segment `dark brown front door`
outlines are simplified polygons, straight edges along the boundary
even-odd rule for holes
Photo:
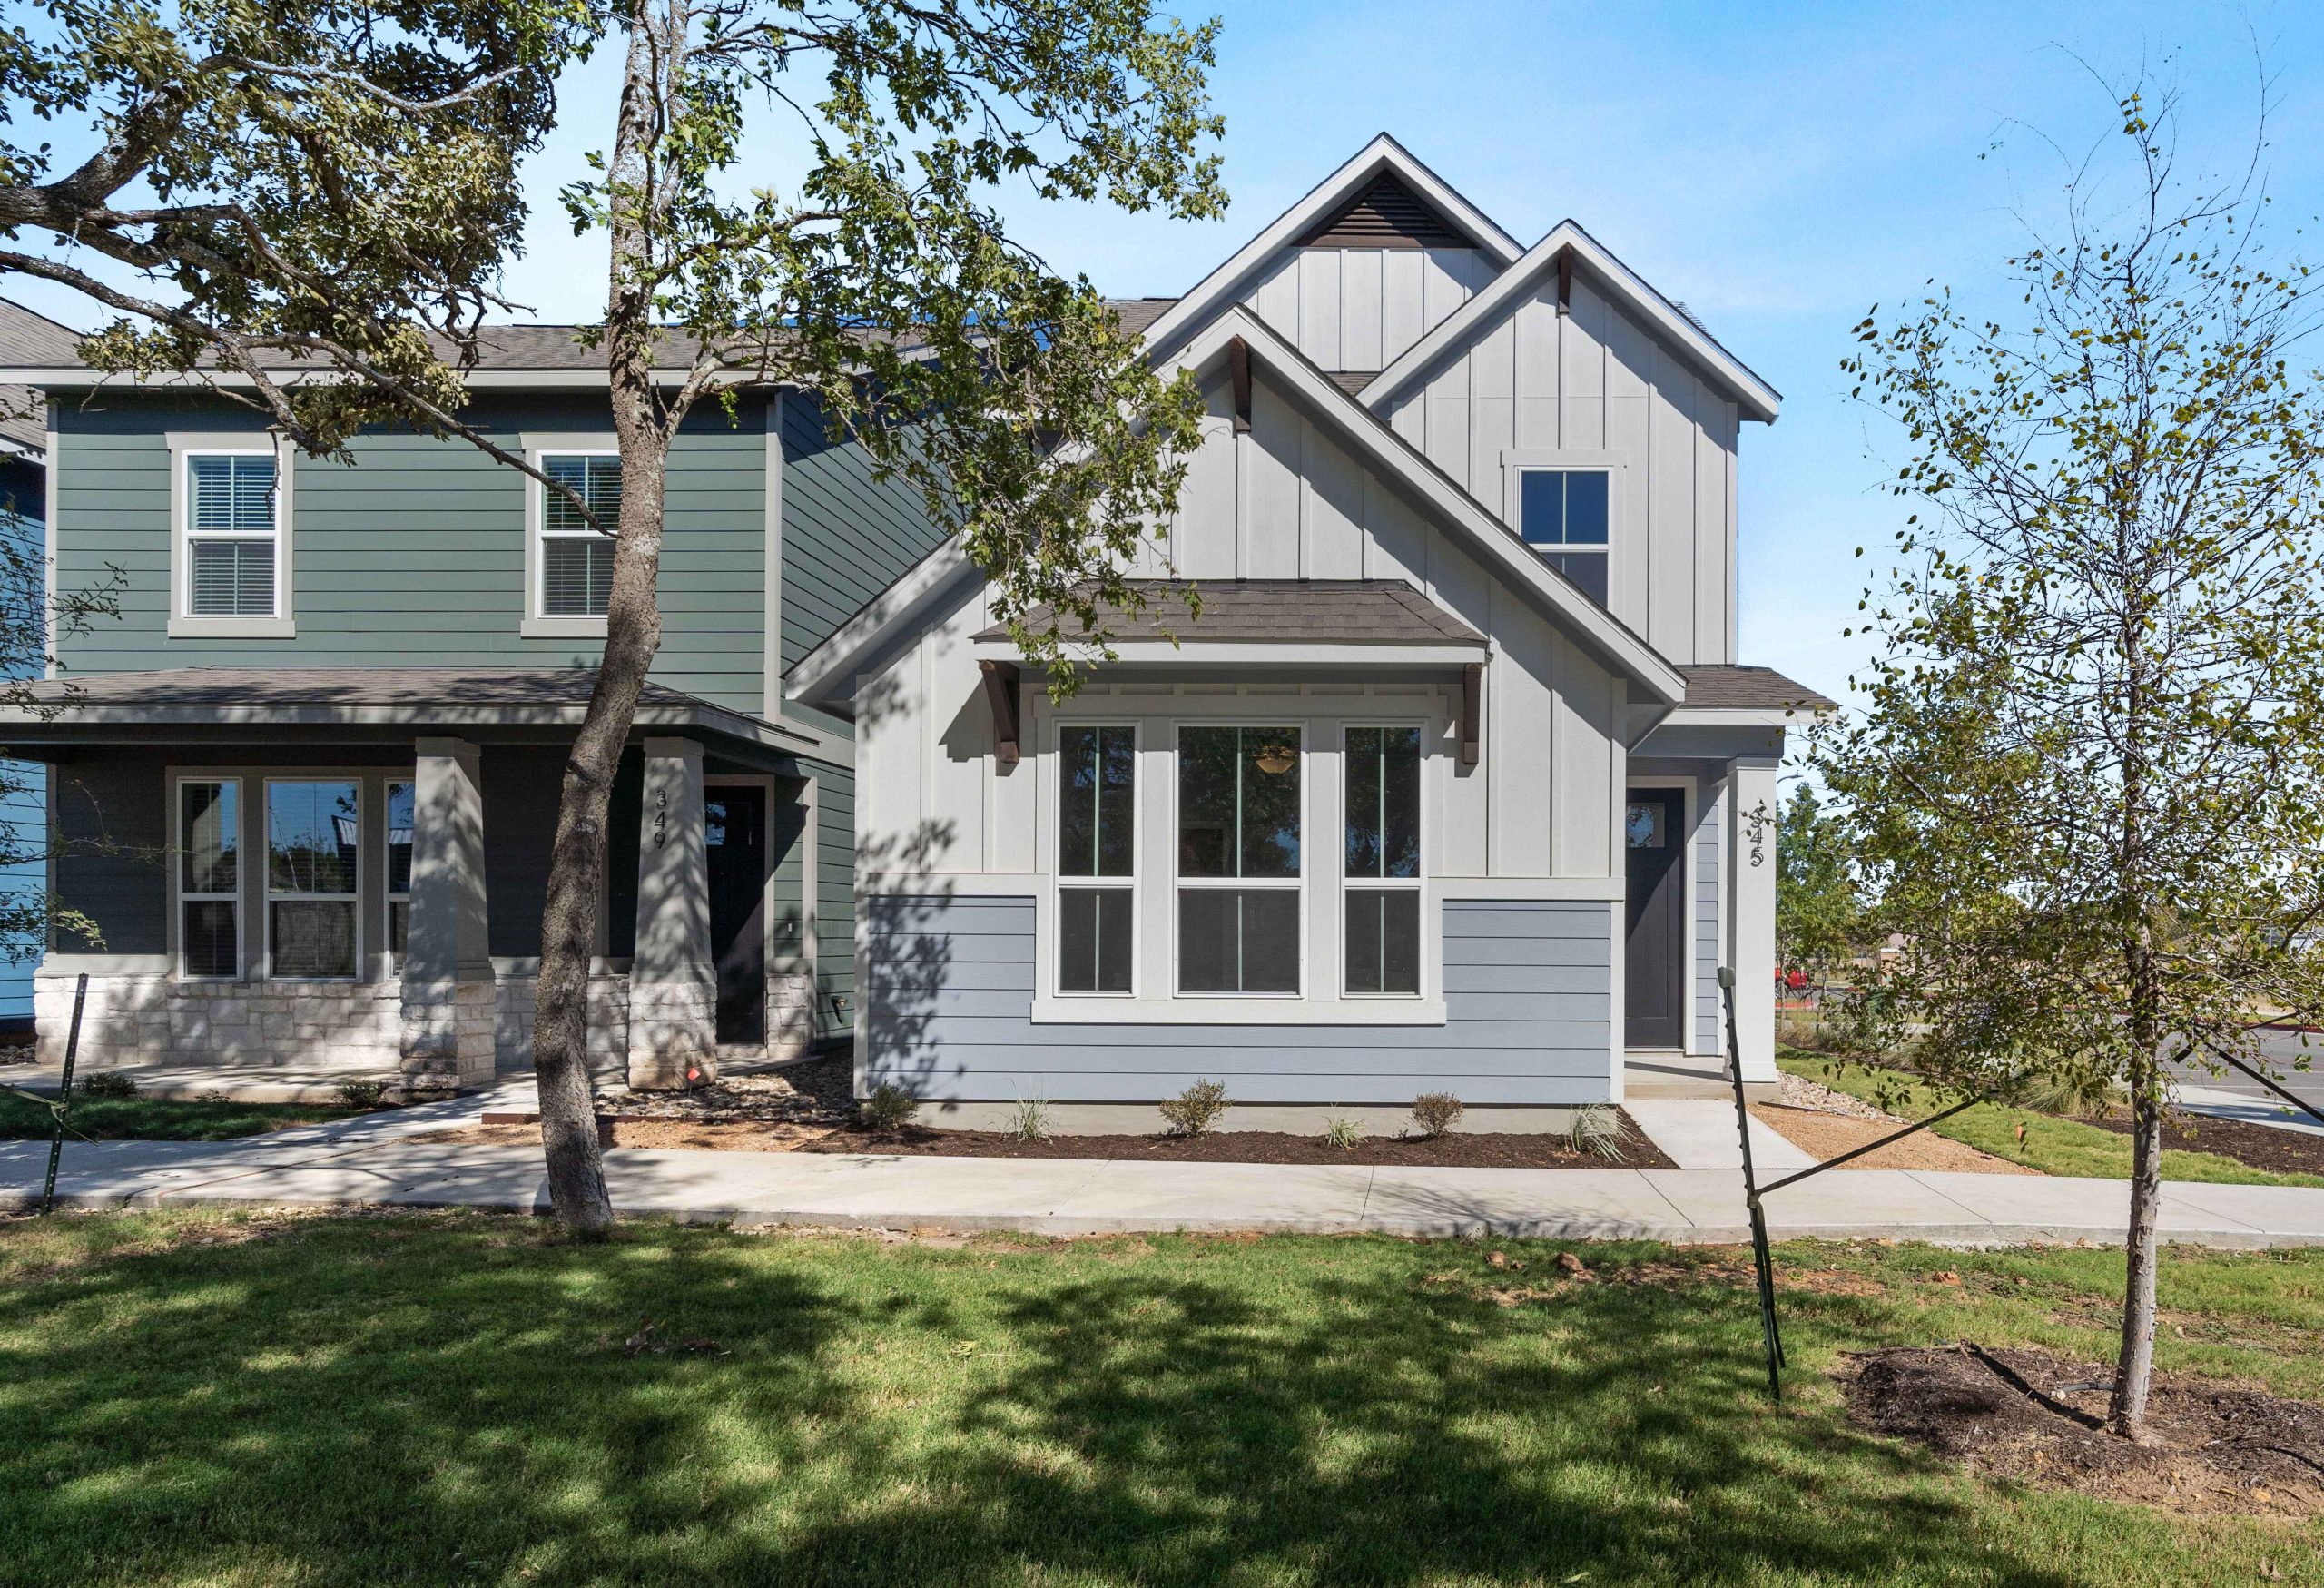
[[[1637,1049],[1681,1047],[1684,867],[1679,863],[1684,836],[1685,795],[1683,789],[1630,789],[1624,824],[1627,865],[1626,1046]]]
[[[766,883],[769,875],[766,834],[766,789],[750,785],[714,785],[705,791],[705,847],[710,900],[711,948],[716,972],[716,1039],[722,1044],[761,1044],[766,1041]]]

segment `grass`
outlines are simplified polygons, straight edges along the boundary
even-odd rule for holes
[[[2070,1494],[1988,1486],[1918,1451],[1854,1430],[1827,1376],[1843,1348],[1974,1338],[2101,1357],[2110,1347],[2120,1254],[1791,1246],[1781,1253],[1792,1393],[1778,1407],[1761,1391],[1756,1305],[1737,1253],[1576,1247],[1609,1283],[1558,1286],[1553,1245],[1502,1243],[1519,1269],[1490,1267],[1485,1246],[1370,1238],[983,1239],[953,1246],[638,1224],[596,1248],[559,1245],[539,1222],[467,1214],[289,1218],[165,1211],[0,1223],[0,1578],[19,1583],[484,1583],[1413,1584],[2166,1584],[2319,1580],[2324,1527],[2249,1517],[2184,1519]],[[2171,1253],[2163,1269],[2162,1363],[2324,1396],[2324,1253]]]
[[[1982,1102],[1931,1128],[1933,1131],[1992,1155],[2053,1175],[2128,1179],[2132,1169],[2132,1143],[2128,1137],[2075,1120]],[[1935,1111],[1956,1099],[1889,1073],[1875,1078],[1859,1066],[1846,1069],[1834,1060],[1796,1049],[1778,1051],[1779,1068],[1915,1118]],[[2162,1172],[2166,1180],[2316,1187],[2324,1186],[2324,1177],[2258,1169],[2221,1154],[2165,1149]],[[2022,1145],[2015,1131],[2022,1123],[2026,1132]]]
[[[294,1125],[323,1122],[348,1117],[353,1110],[331,1106],[164,1100],[145,1098],[74,1098],[68,1111],[68,1129],[93,1139],[133,1139],[218,1140],[257,1134]],[[0,1139],[48,1139],[53,1132],[53,1116],[47,1105],[14,1092],[0,1092]]]

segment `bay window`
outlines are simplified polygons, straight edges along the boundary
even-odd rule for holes
[[[1344,985],[1348,995],[1417,995],[1420,990],[1421,928],[1421,733],[1416,726],[1353,726],[1346,729],[1344,743],[1345,834],[1344,855]]]
[[[1177,987],[1181,993],[1299,995],[1302,984],[1302,734],[1298,726],[1184,725],[1178,735]]]
[[[266,784],[267,921],[270,975],[279,978],[313,980],[353,979],[357,973],[359,925],[357,859],[359,846],[359,785],[351,780],[269,780]]]
[[[1133,988],[1137,733],[1130,725],[1071,725],[1059,729],[1058,939],[1059,988],[1065,992],[1128,994]]]

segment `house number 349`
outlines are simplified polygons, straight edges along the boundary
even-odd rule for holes
[[[665,789],[655,792],[656,808],[654,819],[654,843],[658,850],[665,845],[667,833],[669,798],[669,792]]]

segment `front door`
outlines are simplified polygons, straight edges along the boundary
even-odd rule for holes
[[[766,833],[766,790],[761,785],[713,785],[705,791],[707,876],[710,899],[711,947],[716,972],[716,1040],[722,1044],[762,1045],[766,1040],[766,884],[769,874]]]
[[[1686,793],[1681,789],[1630,789],[1625,821],[1627,870],[1626,1046],[1636,1049],[1680,1048],[1683,1000],[1683,867],[1681,863]]]

